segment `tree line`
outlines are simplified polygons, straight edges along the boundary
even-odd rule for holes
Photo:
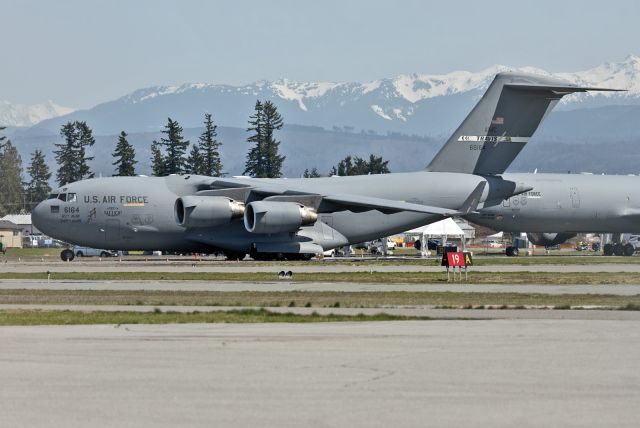
[[[217,127],[210,113],[204,115],[204,131],[193,145],[183,137],[183,129],[177,121],[168,118],[160,139],[151,142],[151,168],[153,176],[164,176],[172,174],[193,174],[219,177],[224,175],[220,154],[222,143],[218,138]],[[21,211],[29,212],[52,192],[48,182],[52,175],[42,151],[37,149],[32,153],[29,165],[26,169],[29,181],[22,182],[22,160],[15,147],[6,137],[0,135],[0,215]],[[265,178],[277,178],[282,176],[282,168],[286,157],[279,153],[280,142],[274,134],[284,126],[282,117],[273,102],[257,100],[246,130],[249,134],[247,141],[252,144],[246,156],[244,174],[252,177]],[[55,180],[59,186],[95,176],[89,164],[95,158],[89,154],[96,141],[91,128],[83,120],[62,124],[60,132],[63,141],[55,144],[54,155],[57,166]],[[329,171],[328,175],[355,175],[389,173],[388,162],[372,154],[368,160],[358,157],[347,156]],[[113,176],[135,176],[137,163],[135,149],[127,139],[128,134],[123,130],[119,135],[112,155],[114,171]],[[316,168],[304,170],[303,178],[322,177]]]

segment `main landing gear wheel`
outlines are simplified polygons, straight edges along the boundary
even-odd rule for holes
[[[608,243],[610,244],[605,244],[603,248],[603,254],[606,256],[612,256],[614,252],[614,248],[612,244]]]
[[[519,248],[510,246],[506,248],[505,252],[508,257],[518,257],[519,255]]]
[[[635,252],[635,248],[632,244],[628,243],[624,246],[623,252],[624,256],[632,256]]]
[[[624,254],[624,246],[620,243],[617,244],[616,243],[613,249],[613,253],[617,256],[623,256]]]
[[[63,262],[64,261],[71,261],[73,260],[75,256],[72,250],[68,249],[64,249],[66,250],[61,251],[60,256]]]

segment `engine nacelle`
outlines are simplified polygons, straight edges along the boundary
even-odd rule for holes
[[[314,210],[303,205],[293,202],[255,201],[247,204],[244,216],[244,223],[246,230],[252,233],[263,234],[271,234],[287,232],[295,232],[302,226],[315,223],[317,219],[317,215]]]
[[[229,223],[236,218],[240,218],[244,214],[245,208],[245,204],[226,197],[218,196],[185,196],[176,200],[175,205],[175,214],[176,222],[180,225],[189,228],[196,228],[213,227]]]
[[[528,240],[535,245],[548,246],[552,246],[560,244],[573,237],[577,234],[563,233],[527,233]]]

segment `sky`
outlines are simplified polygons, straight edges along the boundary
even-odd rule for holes
[[[50,100],[67,107],[84,108],[119,97],[133,90],[154,85],[200,82],[240,85],[264,79],[286,78],[299,81],[365,81],[409,73],[445,73],[456,70],[477,71],[495,64],[538,67],[554,72],[584,70],[609,61],[621,61],[629,54],[640,55],[640,1],[548,0],[526,1],[502,0],[467,1],[371,0],[314,1],[298,0],[235,0],[231,1],[163,0],[0,0],[0,100],[23,104],[32,104]]]

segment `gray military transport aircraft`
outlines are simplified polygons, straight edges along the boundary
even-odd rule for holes
[[[45,234],[70,243],[108,249],[127,250],[161,250],[208,253],[222,250],[229,259],[242,259],[248,252],[254,259],[307,258],[329,249],[391,235],[451,216],[470,215],[480,208],[499,207],[506,200],[536,191],[532,182],[520,176],[500,176],[512,162],[545,117],[563,96],[571,93],[605,89],[580,87],[554,78],[521,73],[499,73],[477,104],[424,171],[364,176],[292,179],[221,178],[191,175],[176,175],[165,177],[115,177],[88,179],[62,186],[33,210],[33,223]],[[73,260],[73,252],[65,250],[60,254],[63,260]]]
[[[632,244],[623,245],[620,241],[620,233],[640,231],[640,195],[638,191],[640,178],[636,176],[629,176],[578,174],[514,174],[502,174],[503,179],[519,183],[525,183],[534,189],[506,199],[501,204],[486,208],[465,217],[472,222],[498,230],[510,232],[526,232],[529,239],[533,244],[549,246],[559,244],[581,233],[614,233],[614,243],[605,245],[603,249],[605,255],[631,255],[636,251]],[[518,256],[517,247],[507,247],[507,256]]]

